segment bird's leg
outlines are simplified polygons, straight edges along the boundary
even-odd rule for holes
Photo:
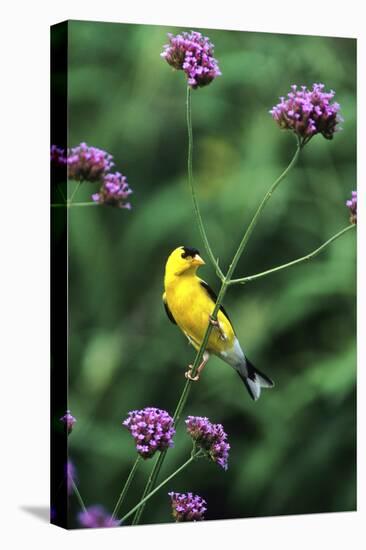
[[[188,371],[186,371],[185,376],[188,379],[192,381],[198,381],[200,377],[200,375],[203,369],[207,363],[209,359],[210,355],[206,350],[203,355],[203,359],[200,365],[198,366],[196,375],[192,378],[191,372],[193,368],[193,364],[188,366]]]
[[[227,339],[227,337],[224,332],[218,320],[214,319],[211,314],[210,316],[209,314],[209,320],[212,325],[219,331],[220,337],[221,340],[226,341]]]

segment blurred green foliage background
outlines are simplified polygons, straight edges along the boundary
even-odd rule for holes
[[[133,439],[121,425],[129,410],[153,405],[173,412],[185,382],[184,371],[195,355],[184,336],[167,320],[161,301],[165,260],[172,249],[182,244],[203,249],[195,222],[186,176],[187,134],[185,119],[185,76],[172,70],[160,56],[167,33],[191,29],[72,21],[69,25],[69,146],[85,141],[114,155],[117,170],[126,175],[133,191],[131,212],[107,207],[70,209],[69,242],[70,338],[69,407],[78,420],[70,439],[70,455],[77,469],[79,488],[87,504],[101,503],[111,511],[135,457]],[[208,500],[207,519],[354,510],[356,505],[356,419],[355,234],[348,233],[313,261],[229,291],[225,301],[240,340],[251,361],[275,380],[275,390],[264,391],[259,402],[253,404],[232,368],[213,357],[200,382],[192,388],[185,414],[203,415],[223,424],[232,447],[228,472],[202,460],[183,473],[149,503],[144,516],[144,523],[172,521],[167,491],[193,491]],[[280,130],[267,112],[292,85],[324,82],[327,89],[334,89],[344,117],[343,130],[330,142],[317,135],[306,147],[297,166],[272,197],[239,265],[235,276],[249,275],[306,254],[349,223],[345,202],[356,183],[356,40],[346,39],[197,29],[210,37],[223,75],[209,86],[193,92],[194,175],[209,240],[223,267],[227,267],[243,232],[270,183],[283,171],[295,149],[294,136]],[[191,448],[182,423],[161,472],[164,477],[185,460]],[[142,465],[124,507],[124,512],[137,502],[153,463],[150,459]],[[217,290],[219,282],[208,264],[199,273]],[[87,200],[96,187],[86,182],[78,194],[78,200]],[[71,499],[71,524],[76,526],[77,502]]]

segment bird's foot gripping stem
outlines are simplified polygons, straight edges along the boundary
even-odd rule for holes
[[[210,323],[218,330],[220,337],[221,340],[226,341],[227,339],[227,337],[222,328],[218,320],[214,319],[211,314],[209,317],[209,319]]]
[[[200,377],[198,373],[193,377],[191,373],[193,368],[193,365],[189,364],[191,365],[188,365],[188,369],[185,373],[185,377],[190,380],[193,381],[198,381]]]
[[[190,380],[193,381],[197,381],[200,379],[200,375],[203,369],[207,363],[209,359],[210,355],[206,350],[203,355],[203,359],[201,363],[198,367],[195,376],[192,376],[191,371],[192,373],[193,365],[188,365],[188,369],[185,373],[185,377]]]

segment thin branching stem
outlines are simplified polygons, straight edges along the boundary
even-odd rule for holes
[[[51,207],[55,208],[64,207],[68,208],[71,207],[80,207],[95,206],[99,206],[99,203],[95,202],[75,202],[73,203],[63,203],[65,204],[57,203],[51,204]]]
[[[255,227],[264,208],[278,186],[286,177],[298,160],[302,147],[299,138],[297,138],[297,146],[296,151],[288,166],[276,180],[272,184],[265,195],[257,209],[240,243],[226,276],[226,280],[230,281],[237,264]]]
[[[72,201],[81,185],[82,181],[78,181],[77,185],[75,186],[74,190],[71,195],[70,200],[69,198],[68,202],[71,206]]]
[[[154,464],[151,471],[143,493],[141,498],[141,502],[149,493],[155,485],[157,476],[160,471],[160,469],[167,451],[164,451],[159,453]],[[137,525],[140,521],[143,510],[144,510],[145,504],[137,509],[134,517],[131,525]]]
[[[203,242],[210,260],[217,274],[222,282],[224,279],[224,275],[219,266],[218,260],[216,259],[209,243],[200,212],[195,190],[193,176],[192,160],[193,154],[193,142],[192,119],[191,90],[190,86],[187,86],[186,109],[186,115],[188,134],[188,158],[187,162],[188,174],[188,181],[191,193],[196,219]]]
[[[76,495],[77,499],[82,510],[87,513],[87,510],[85,506],[84,502],[76,484],[74,481],[74,480],[70,475],[70,479],[74,494]]]
[[[132,482],[136,472],[141,459],[141,455],[138,455],[131,469],[127,479],[121,492],[118,499],[114,509],[111,517],[111,521],[113,521],[117,515],[120,508],[123,503],[126,496],[129,488]]]
[[[201,455],[201,451],[195,452],[197,453],[192,453],[189,459],[169,476],[154,489],[150,492],[136,505],[120,520],[120,524],[124,523],[127,519],[139,509],[155,494],[172,479],[192,462]]]
[[[284,269],[291,267],[309,260],[313,258],[321,252],[325,248],[333,242],[351,229],[357,226],[353,224],[347,226],[337,233],[330,238],[315,250],[304,256],[297,259],[262,272],[249,276],[242,278],[236,279],[232,279],[229,284],[231,285],[238,284],[245,284],[252,281],[271,274]]]
[[[73,200],[82,183],[84,183],[82,181],[78,181],[71,195],[70,199],[66,199],[63,194],[61,189],[58,185],[58,190],[59,190],[65,202],[63,203],[55,203],[51,204],[51,207],[54,208],[67,207],[65,208],[74,207],[79,207],[96,206],[100,205],[96,202],[73,202]]]
[[[60,195],[62,200],[66,203],[66,198],[62,190],[61,185],[62,184],[57,184],[56,187]]]

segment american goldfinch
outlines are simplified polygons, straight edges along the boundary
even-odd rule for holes
[[[270,388],[274,386],[273,381],[254,367],[245,356],[234,330],[228,315],[223,306],[221,306],[215,322],[211,317],[217,297],[208,284],[198,277],[196,273],[198,268],[205,264],[197,249],[180,246],[171,253],[166,264],[165,271],[163,301],[168,318],[181,329],[195,349],[198,350],[204,337],[209,321],[214,325],[211,332],[202,362],[199,366],[195,377],[191,376],[192,365],[184,375],[191,380],[198,380],[201,372],[208,361],[211,353],[216,355],[235,369],[244,383],[253,400],[258,400],[262,388]]]

